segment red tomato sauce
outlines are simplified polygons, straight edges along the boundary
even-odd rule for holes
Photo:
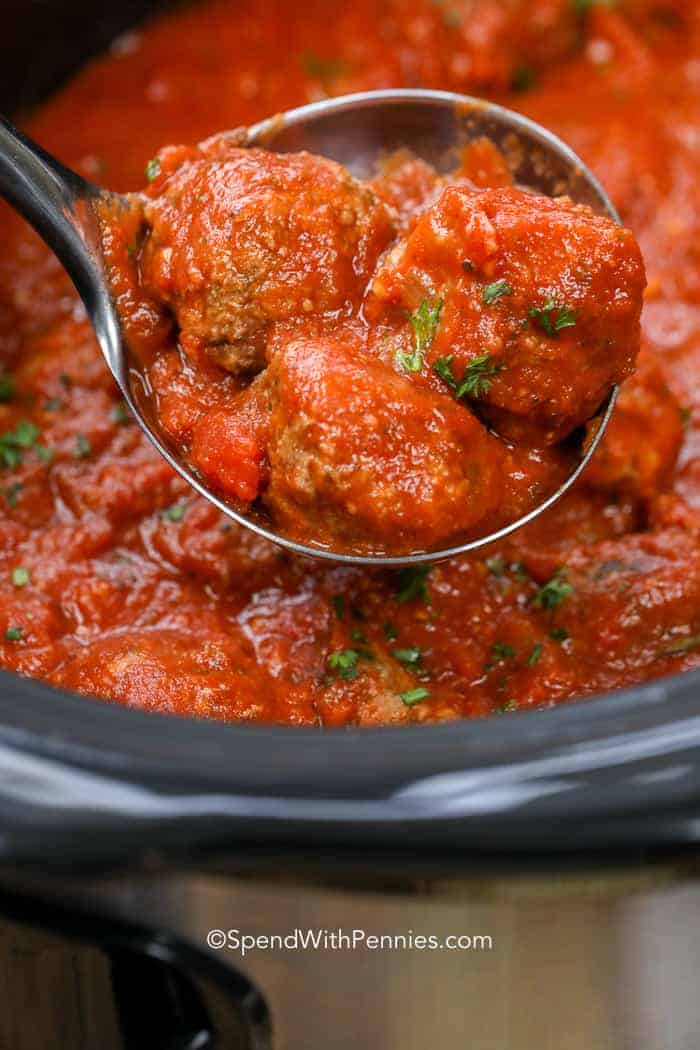
[[[121,192],[142,186],[144,166],[164,142],[190,142],[327,94],[398,85],[439,87],[494,96],[527,113],[565,138],[598,173],[641,245],[648,277],[638,372],[626,383],[603,447],[574,491],[544,518],[482,556],[461,558],[419,572],[371,572],[295,559],[232,525],[180,483],[125,415],[71,283],[51,255],[9,210],[3,210],[0,261],[0,352],[5,371],[0,387],[0,663],[7,669],[134,707],[216,718],[328,725],[418,722],[540,707],[699,666],[700,660],[700,262],[697,251],[700,204],[700,21],[690,1],[623,0],[614,8],[552,0],[354,1],[307,2],[303,10],[272,0],[214,1],[170,15],[122,39],[31,119],[28,129],[49,149],[92,179]],[[186,411],[192,384],[172,374],[170,412]],[[206,407],[206,383],[197,393]]]

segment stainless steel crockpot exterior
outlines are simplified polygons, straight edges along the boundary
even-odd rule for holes
[[[634,848],[693,843],[700,834],[700,674],[693,673],[549,711],[423,728],[331,731],[210,723],[144,714],[62,693],[40,683],[0,672],[0,858],[17,865],[112,866],[116,861],[134,865],[154,852],[177,859],[308,846],[355,852],[410,851],[506,853]],[[0,45],[5,109],[15,112],[32,105],[117,34],[155,8],[144,0],[101,3],[98,9],[84,1],[36,0],[28,5],[11,0]]]

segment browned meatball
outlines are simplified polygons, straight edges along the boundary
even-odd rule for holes
[[[272,408],[268,451],[270,483],[264,499],[280,529],[296,537],[343,541],[351,549],[399,552],[433,547],[476,526],[495,511],[503,492],[504,449],[466,408],[418,387],[376,361],[353,350],[343,339],[299,337],[276,350],[268,370]]]
[[[478,406],[499,433],[516,442],[537,445],[557,442],[591,416],[611,386],[631,373],[639,347],[641,302],[645,276],[640,252],[632,233],[566,199],[554,200],[507,188],[479,191],[451,185],[421,216],[411,233],[390,251],[373,281],[366,309],[371,320],[397,323],[408,314],[420,322],[421,311],[430,310],[434,323],[422,339],[422,361],[414,358],[408,370],[437,382],[442,381]],[[412,341],[415,333],[404,324],[403,336]]]
[[[196,149],[171,148],[160,155],[145,212],[148,234],[140,260],[143,285],[156,301],[166,304],[175,314],[183,347],[196,360],[203,350],[229,372],[255,372],[264,366],[267,330],[272,322],[345,311],[358,304],[379,255],[394,234],[390,209],[334,161],[304,153],[284,155],[230,146],[221,138]]]

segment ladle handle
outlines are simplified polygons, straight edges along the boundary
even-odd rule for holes
[[[4,116],[0,116],[0,195],[25,218],[57,256],[70,275],[83,299],[89,297],[95,276],[95,258],[94,247],[97,230],[96,218],[92,205],[99,195],[99,190],[63,165],[31,140],[20,133]]]

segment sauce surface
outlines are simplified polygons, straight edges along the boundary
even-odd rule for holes
[[[540,707],[700,665],[700,260],[697,247],[700,206],[700,21],[690,1],[627,0],[614,6],[553,1],[341,0],[305,3],[303,12],[274,0],[214,1],[173,14],[121,39],[33,118],[28,129],[49,149],[93,180],[123,192],[140,187],[145,165],[164,141],[194,143],[216,132],[328,94],[388,86],[426,86],[493,95],[548,126],[576,148],[599,175],[642,247],[649,280],[642,319],[643,347],[636,375],[626,383],[604,445],[576,489],[545,517],[496,550],[419,570],[389,573],[325,566],[293,558],[229,524],[175,478],[124,413],[71,284],[42,244],[5,208],[0,217],[0,352],[5,370],[0,387],[0,664],[8,669],[128,705],[209,717],[328,725],[417,722]]]

